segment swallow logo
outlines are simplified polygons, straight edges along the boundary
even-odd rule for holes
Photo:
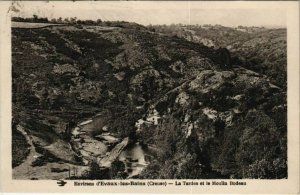
[[[62,180],[58,180],[57,182],[58,186],[62,187],[63,186],[68,183]]]

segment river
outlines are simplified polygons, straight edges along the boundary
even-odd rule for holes
[[[105,125],[105,117],[98,115],[94,117],[78,124],[76,128],[72,132],[72,139],[73,147],[77,152],[81,154],[86,163],[94,158],[98,159],[97,161],[100,166],[109,167],[112,161],[118,160],[124,162],[126,171],[128,174],[128,178],[133,177],[141,173],[141,172],[149,163],[149,159],[146,150],[141,146],[139,142],[129,144],[128,138],[122,139],[115,137],[108,131],[104,131],[102,130]],[[110,150],[112,144],[114,147]]]

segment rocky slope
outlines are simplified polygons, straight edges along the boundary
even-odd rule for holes
[[[227,48],[231,53],[233,59],[242,66],[246,68],[268,76],[274,84],[275,83],[283,88],[286,88],[287,70],[287,32],[286,28],[280,28],[246,27],[240,26],[235,28],[231,27],[226,27],[219,25],[185,26],[187,25],[172,25],[170,26],[153,26],[151,27],[154,31],[168,35],[181,37],[192,42],[204,44],[209,47],[219,48],[220,47]]]
[[[286,120],[287,107],[286,102],[286,90],[273,84],[267,76],[244,68],[236,61],[230,62],[230,54],[223,50],[218,50],[177,37],[172,37],[154,32],[138,25],[112,25],[108,26],[68,25],[37,28],[12,28],[13,86],[13,132],[18,131],[16,127],[22,127],[29,137],[35,150],[39,155],[35,163],[26,164],[28,170],[35,166],[45,166],[58,162],[64,165],[86,168],[84,158],[74,147],[71,133],[80,121],[100,113],[101,117],[95,128],[88,133],[89,137],[96,137],[105,129],[121,140],[127,137],[133,142],[139,141],[144,147],[156,151],[150,164],[138,177],[143,178],[283,178],[287,177]],[[89,163],[92,170],[97,171],[91,158]],[[103,155],[103,152],[89,151],[94,154]],[[16,169],[23,163],[16,161]],[[105,178],[114,178],[111,173]],[[15,149],[22,151],[24,146]],[[97,178],[94,173],[90,178]],[[24,157],[29,152],[24,151]]]

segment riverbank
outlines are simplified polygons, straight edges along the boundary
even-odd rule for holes
[[[26,140],[29,145],[29,153],[24,162],[17,166],[13,168],[12,175],[12,179],[25,179],[38,180],[51,178],[54,179],[66,179],[76,174],[81,175],[85,173],[88,169],[88,166],[75,165],[71,163],[53,162],[48,162],[42,165],[35,165],[39,158],[42,158],[42,155],[37,152],[32,139],[27,133],[23,126],[18,125],[16,129],[24,136]]]

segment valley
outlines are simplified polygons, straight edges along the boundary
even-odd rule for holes
[[[143,26],[139,24],[127,22],[97,22],[83,21],[79,22],[38,24],[14,21],[12,28],[12,118],[13,148],[19,155],[13,155],[13,179],[220,179],[224,178],[275,179],[287,178],[287,116],[286,65],[286,29],[250,29],[243,30],[217,26],[202,27],[196,26]],[[258,36],[268,37],[271,41],[256,41]]]

